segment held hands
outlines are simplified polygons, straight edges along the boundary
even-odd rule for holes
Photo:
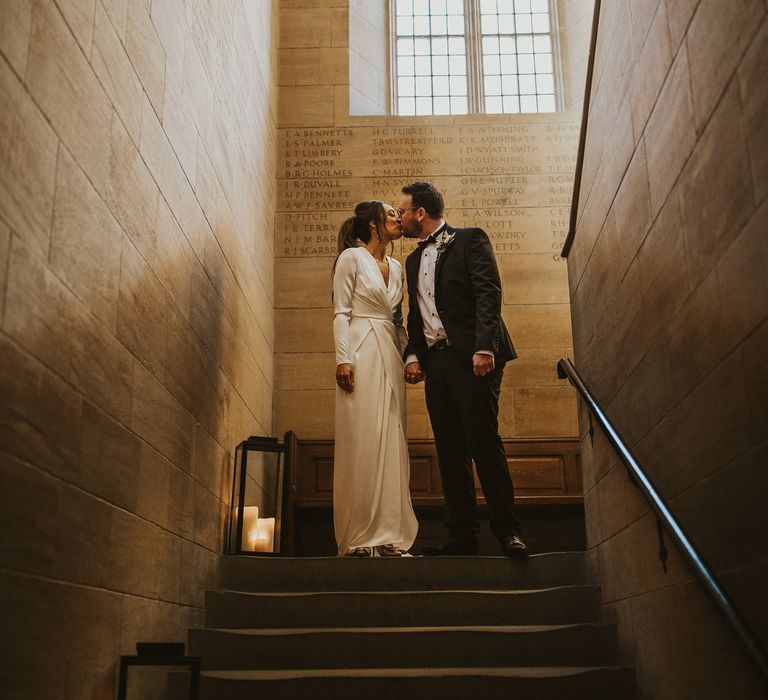
[[[343,363],[336,366],[336,383],[342,390],[348,393],[352,393],[354,385],[354,368],[352,364],[348,363]]]
[[[473,371],[476,376],[484,376],[494,370],[495,366],[495,359],[493,355],[478,353],[473,354]]]
[[[406,382],[410,384],[417,384],[424,379],[424,375],[419,363],[420,362],[411,362],[406,364],[404,370],[404,377]]]

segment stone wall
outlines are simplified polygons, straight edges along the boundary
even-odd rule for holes
[[[349,102],[349,114],[387,114],[390,109],[390,94],[389,63],[390,19],[389,10],[390,4],[388,0],[349,0],[349,72],[348,76],[350,93]]]
[[[576,237],[569,264],[576,364],[684,526],[764,642],[768,641],[764,583],[768,567],[768,546],[763,536],[768,442],[766,353],[768,349],[768,214],[766,169],[768,108],[765,74],[768,67],[768,26],[765,3],[758,0],[730,3],[726,12],[717,0],[603,3]],[[762,697],[744,654],[674,547],[667,575],[659,564],[655,518],[599,432],[592,446],[582,417],[588,544],[599,562],[605,604],[618,623],[626,661],[636,663],[643,699]]]
[[[273,368],[273,241],[277,11],[271,2],[172,0],[16,0],[4,3],[0,37],[0,417],[0,617],[3,621],[1,686],[3,698],[72,699],[113,697],[118,654],[133,652],[136,641],[185,640],[187,626],[201,622],[202,589],[211,582],[221,544],[233,445],[249,433],[271,433]]]
[[[594,0],[557,0],[557,14],[560,39],[559,46],[563,109],[580,109],[583,102],[584,90],[594,5]]]
[[[335,392],[331,297],[331,276],[339,224],[352,213],[356,201],[375,197],[397,205],[401,186],[418,179],[432,179],[446,194],[447,220],[455,225],[482,225],[493,240],[504,287],[504,317],[521,356],[506,369],[501,404],[501,433],[506,437],[573,436],[578,432],[574,391],[555,376],[556,359],[572,352],[566,268],[558,256],[567,227],[580,115],[578,101],[570,111],[551,114],[404,117],[380,115],[350,116],[350,77],[357,74],[348,57],[362,40],[348,14],[363,5],[342,0],[289,0],[281,13],[279,138],[278,145],[278,198],[275,231],[276,277],[276,432],[293,428],[301,438],[332,439]],[[409,437],[431,438],[421,385],[408,388]],[[580,2],[561,27],[582,47],[586,56],[588,40],[576,39],[578,25],[588,32],[589,21],[584,22],[586,3]],[[416,244],[399,242],[394,253],[401,261]],[[564,40],[565,55],[578,55]]]

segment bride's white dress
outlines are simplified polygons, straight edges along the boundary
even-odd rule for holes
[[[334,525],[339,554],[353,547],[393,544],[402,549],[410,549],[416,536],[418,525],[411,503],[409,485],[409,462],[406,435],[406,394],[401,353],[405,343],[405,332],[400,321],[400,307],[403,297],[403,274],[399,262],[389,257],[390,271],[387,285],[373,256],[363,246],[344,250],[337,260],[334,276],[334,332],[337,364],[352,363],[354,370],[354,389],[352,394],[336,389],[334,480]]]

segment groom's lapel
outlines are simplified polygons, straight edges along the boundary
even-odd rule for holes
[[[437,288],[437,284],[439,279],[440,274],[444,264],[445,257],[450,254],[453,245],[449,245],[448,247],[444,249],[442,253],[437,256],[436,266],[435,271],[435,288]],[[446,224],[445,229],[448,234],[452,234],[455,230],[450,225]]]

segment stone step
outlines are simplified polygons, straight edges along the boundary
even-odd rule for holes
[[[517,667],[513,668],[461,668],[355,669],[287,671],[274,670],[252,671],[206,671],[201,678],[201,700],[252,700],[263,696],[272,700],[305,700],[309,698],[364,698],[368,700],[422,700],[436,696],[444,700],[465,700],[469,698],[512,698],[519,700],[630,700],[635,697],[635,678],[633,669],[624,667],[570,667],[556,668]]]
[[[589,575],[586,552],[566,552],[536,555],[519,561],[504,557],[417,557],[360,559],[329,557],[305,558],[234,556],[225,556],[220,559],[220,588],[247,591],[351,591],[386,590],[531,589],[556,586],[589,584],[593,582]]]
[[[491,666],[597,666],[616,663],[616,634],[614,626],[601,624],[574,625],[529,626],[399,627],[264,629],[192,629],[189,635],[189,653],[201,656],[204,669],[228,670],[239,669],[277,669],[382,668]]]
[[[235,591],[208,591],[205,598],[205,626],[209,628],[349,627],[389,627],[395,621],[401,626],[520,625],[568,624],[599,621],[600,588],[596,586],[564,586],[537,590],[386,591],[372,592],[308,592],[254,593]]]

